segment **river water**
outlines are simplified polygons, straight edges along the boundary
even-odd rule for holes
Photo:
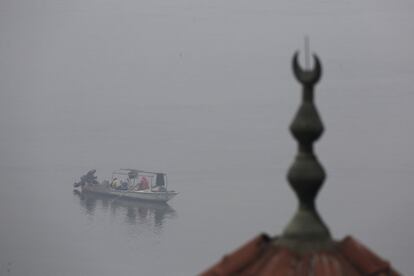
[[[405,275],[414,275],[412,264],[414,190],[412,138],[414,133],[413,117],[414,87],[412,82],[414,58],[413,24],[414,8],[410,1],[342,1],[338,2],[314,1],[311,7],[307,1],[260,1],[254,6],[248,1],[215,1],[195,3],[181,0],[173,5],[163,1],[2,1],[0,8],[0,219],[0,275],[64,276],[143,275],[195,275],[212,265],[224,255],[263,232],[274,236],[282,232],[296,208],[296,199],[285,178],[297,147],[288,130],[300,101],[300,87],[291,74],[290,61],[295,49],[300,48],[304,34],[311,34],[311,50],[319,53],[325,73],[316,90],[316,101],[326,130],[315,150],[329,175],[318,197],[318,209],[336,239],[351,235],[388,260]],[[179,192],[178,196],[163,206],[77,194],[73,190],[72,184],[90,169],[96,169],[99,180],[109,179],[113,170],[125,167],[166,172],[170,188]]]
[[[19,164],[1,166],[0,220],[1,262],[3,275],[7,275],[7,263],[11,262],[11,275],[193,275],[217,261],[221,256],[262,232],[275,235],[281,232],[294,211],[296,201],[285,180],[286,171],[294,155],[295,145],[287,130],[287,115],[279,114],[277,105],[243,106],[212,105],[208,106],[179,106],[142,108],[140,112],[151,115],[156,113],[158,119],[138,119],[139,125],[127,124],[121,129],[114,126],[110,129],[119,135],[117,139],[101,138],[92,130],[62,133],[60,127],[50,128],[46,138],[27,137],[30,144],[25,150],[26,160]],[[340,126],[330,133],[329,124],[327,133],[317,147],[320,157],[328,172],[327,182],[319,197],[319,208],[335,237],[341,238],[350,233],[394,263],[396,267],[410,271],[411,238],[412,176],[407,164],[411,158],[402,148],[396,157],[386,152],[376,143],[401,144],[406,140],[402,134],[399,141],[373,141],[374,146],[359,144],[346,150],[349,141],[339,139],[343,133]],[[83,196],[73,192],[72,184],[89,169],[96,168],[99,179],[108,179],[114,166],[160,169],[168,173],[169,187],[181,193],[166,206],[130,202],[121,199],[111,200],[97,196]],[[349,139],[372,139],[372,131],[362,134],[353,131]],[[352,116],[337,121],[347,126]],[[68,140],[64,143],[55,143],[61,135]],[[83,142],[83,136],[92,139]],[[329,118],[327,110],[322,113]],[[123,144],[116,148],[117,141]],[[278,119],[285,122],[277,124]]]

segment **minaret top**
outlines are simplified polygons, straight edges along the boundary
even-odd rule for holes
[[[314,96],[314,92],[313,88],[320,78],[322,73],[322,66],[317,56],[313,54],[314,62],[314,68],[302,70],[298,62],[299,53],[296,51],[292,61],[292,67],[295,77],[302,85],[302,101],[295,117],[290,127],[291,133],[298,142],[298,151],[295,159],[288,172],[287,178],[291,186],[297,195],[299,202],[298,210],[286,228],[281,237],[277,242],[288,246],[300,251],[310,249],[330,247],[332,243],[329,231],[318,214],[315,204],[315,198],[324,181],[326,176],[323,168],[313,151],[313,143],[322,135],[324,128],[313,100]]]

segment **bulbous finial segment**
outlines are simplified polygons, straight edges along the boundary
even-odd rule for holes
[[[304,85],[308,86],[316,84],[319,80],[322,74],[322,67],[320,63],[319,59],[316,54],[313,54],[314,62],[314,68],[311,70],[303,70],[300,66],[298,60],[299,53],[300,52],[296,51],[292,60],[292,66],[296,79]]]
[[[320,62],[316,55],[314,55],[315,64],[313,70],[302,70],[298,63],[298,51],[293,56],[292,64],[294,74],[297,79],[303,86],[303,91],[302,102],[296,115],[290,127],[292,133],[298,144],[298,152],[295,159],[288,172],[287,178],[299,201],[299,207],[296,213],[286,228],[279,242],[301,250],[305,247],[307,248],[324,247],[332,245],[330,234],[328,229],[323,222],[316,209],[315,202],[316,197],[325,179],[325,172],[313,151],[313,143],[320,137],[323,132],[323,125],[313,101],[313,86],[317,83],[321,76],[322,72],[322,67]]]

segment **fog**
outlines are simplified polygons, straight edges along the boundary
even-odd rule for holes
[[[295,155],[296,145],[287,129],[299,105],[301,88],[292,75],[290,64],[294,51],[303,48],[303,37],[309,35],[311,51],[318,53],[325,72],[316,89],[316,102],[326,129],[315,149],[329,176],[318,198],[318,208],[336,240],[350,234],[391,262],[396,269],[406,275],[414,274],[411,262],[413,245],[413,152],[412,148],[414,87],[414,4],[410,1],[267,1],[223,1],[41,0],[0,0],[0,275],[195,275],[259,233],[280,234],[296,208],[296,200],[286,181],[286,173]],[[111,171],[123,167],[161,171],[168,174],[169,186],[180,193],[167,206],[161,207],[84,197],[72,193],[72,184],[89,169],[96,169],[99,180],[111,178]]]

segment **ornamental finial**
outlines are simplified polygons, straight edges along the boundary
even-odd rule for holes
[[[278,242],[300,250],[320,248],[325,248],[333,245],[329,231],[316,210],[315,201],[316,196],[326,177],[324,170],[313,151],[313,144],[321,135],[324,129],[316,107],[313,101],[313,90],[314,86],[319,80],[322,74],[322,66],[317,56],[313,54],[314,62],[314,68],[302,70],[298,62],[298,51],[293,55],[292,68],[296,79],[303,85],[302,98],[302,102],[290,127],[291,132],[298,143],[298,151],[295,159],[288,172],[287,178],[291,186],[297,195],[299,202],[298,210],[284,231]]]

